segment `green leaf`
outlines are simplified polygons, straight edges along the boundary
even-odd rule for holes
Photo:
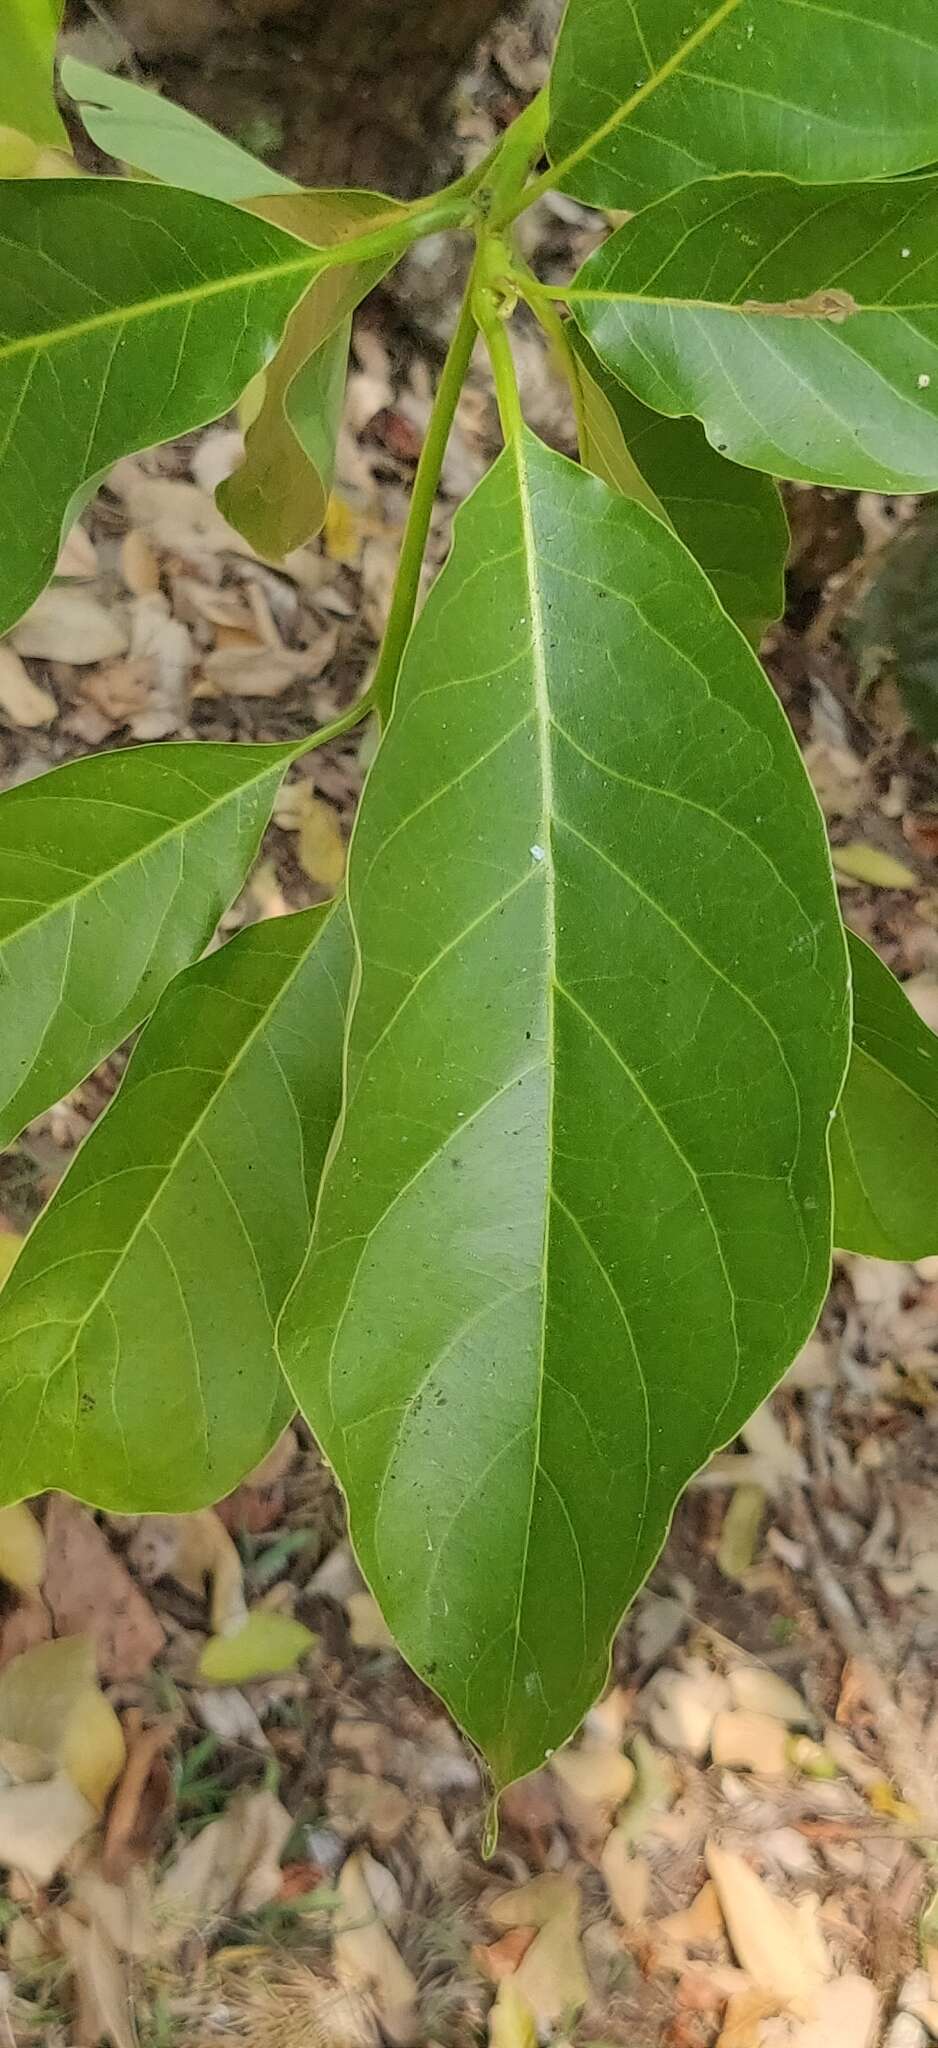
[[[344,398],[351,311],[390,267],[393,257],[332,269],[316,280],[292,313],[279,350],[267,372],[260,407],[247,431],[244,463],[217,490],[219,508],[260,553],[279,560],[322,528],[333,478],[335,447]],[[322,191],[264,202],[252,210],[318,246],[329,246],[400,217],[406,210],[381,195],[354,191]]]
[[[843,1249],[885,1259],[910,1261],[938,1253],[938,1038],[918,1016],[901,987],[874,952],[852,933],[847,933],[854,997],[854,1041],[846,1083],[832,1131],[832,1161],[835,1197],[835,1242]]]
[[[256,925],[174,980],[142,1037],[115,1100],[93,1131],[24,1245],[0,1298],[0,1495],[9,1500],[53,1486],[110,1509],[184,1511],[221,1497],[266,1453],[292,1410],[274,1353],[272,1325],[308,1244],[310,1215],[340,1096],[341,1045],[351,949],[347,918],[317,910]]]
[[[658,1553],[678,1490],[765,1395],[811,1327],[827,1281],[831,1240],[827,1131],[848,1055],[847,965],[822,823],[785,718],[753,656],[684,547],[657,519],[523,432],[458,514],[454,549],[409,641],[395,704],[353,835],[348,889],[361,973],[349,1030],[345,1108],[322,1194],[312,1252],[280,1323],[281,1359],[348,1496],[355,1549],[404,1654],[447,1701],[504,1785],[566,1739],[605,1678],[612,1629]]]
[[[561,187],[593,205],[632,210],[709,173],[768,172],[824,182],[883,177],[927,164],[935,158],[938,139],[938,21],[930,0],[756,0],[605,0],[569,0],[553,64],[548,152]]]
[[[756,638],[767,623],[781,616],[785,602],[784,570],[789,538],[787,520],[775,483],[729,462],[712,449],[698,423],[688,418],[669,420],[643,406],[619,380],[611,376],[572,324],[570,337],[577,361],[587,445],[580,451],[588,467],[613,486],[661,510],[707,574],[728,612],[750,637]]]
[[[797,186],[771,177],[698,184],[647,210],[615,233],[584,265],[568,291],[572,312],[600,360],[647,405],[670,416],[693,413],[703,421],[710,444],[742,464],[797,479],[882,491],[924,491],[938,486],[938,180],[932,178],[844,190]]]
[[[264,194],[288,193],[298,189],[294,183],[190,113],[153,90],[110,75],[69,55],[60,64],[61,85],[76,105],[84,127],[96,146],[118,161],[173,186],[221,200],[236,201]]]
[[[0,129],[6,127],[27,135],[34,142],[45,147],[68,148],[67,134],[55,103],[53,84],[55,48],[62,14],[62,0],[4,0],[2,34],[2,61],[0,65]]]
[[[292,748],[173,743],[89,757],[19,785],[0,796],[0,1147],[8,1145],[28,1121],[72,1088],[148,1014],[170,979],[203,949],[253,859]]]
[[[257,1678],[293,1670],[301,1659],[314,1647],[317,1639],[313,1632],[286,1614],[260,1607],[249,1614],[240,1628],[232,1634],[209,1637],[199,1659],[198,1670],[200,1678],[211,1684],[240,1685]]]
[[[319,254],[262,219],[187,192],[121,180],[10,182],[0,186],[0,227],[5,253],[0,278],[0,632],[13,623],[51,575],[67,510],[83,483],[100,474],[121,455],[192,429],[224,412],[267,361],[293,305],[319,268]]]

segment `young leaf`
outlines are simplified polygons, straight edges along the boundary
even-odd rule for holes
[[[53,83],[55,47],[61,20],[63,0],[4,0],[2,34],[2,60],[0,64],[0,130],[7,127],[25,135],[42,147],[68,148],[68,138],[54,99]]]
[[[854,997],[854,1034],[850,1066],[831,1135],[835,1202],[834,1240],[843,1249],[891,1260],[910,1261],[938,1253],[938,1038],[918,1016],[901,987],[874,952],[852,933],[847,933]]]
[[[0,1299],[0,1494],[7,1500],[55,1486],[104,1507],[178,1512],[223,1496],[268,1450],[292,1409],[273,1348],[273,1322],[306,1249],[312,1205],[340,1097],[341,1045],[352,943],[345,915],[319,909],[258,924],[174,980],[142,1037],[120,1089],[28,1238]]]
[[[883,491],[925,491],[938,486],[938,178],[838,189],[796,186],[777,178],[739,178],[695,185],[635,217],[589,258],[568,291],[572,312],[599,359],[645,403],[663,414],[697,414],[713,447],[748,466],[803,480]]]
[[[901,8],[876,0],[696,0],[569,0],[553,64],[548,149],[560,186],[591,204],[633,210],[706,174],[759,170],[827,183],[887,176],[930,163],[938,145],[938,23],[931,0],[902,0]]]
[[[291,748],[202,744],[158,745],[86,758],[19,785],[0,796],[0,1147],[8,1145],[27,1121],[71,1089],[149,1013],[168,981],[203,949],[253,859]]]
[[[217,490],[219,508],[262,554],[279,560],[322,528],[332,483],[336,440],[344,397],[352,309],[390,267],[391,256],[329,270],[315,281],[292,313],[280,347],[267,372],[261,405],[247,432],[244,462]],[[353,191],[322,191],[267,201],[251,209],[315,245],[330,245],[401,215],[405,209],[380,195]]]
[[[154,178],[201,195],[233,202],[264,194],[288,193],[299,188],[291,181],[180,106],[151,89],[112,76],[73,57],[64,56],[60,69],[61,86],[74,102],[90,139],[112,158]]]
[[[352,842],[349,888],[361,973],[349,1030],[345,1108],[321,1199],[312,1252],[280,1323],[284,1367],[348,1494],[355,1548],[404,1654],[441,1694],[488,1757],[497,1785],[534,1767],[569,1734],[605,1678],[611,1631],[659,1550],[679,1488],[762,1399],[812,1325],[827,1282],[830,1250],[829,1120],[849,1048],[846,958],[822,824],[787,723],[755,660],[684,547],[659,520],[522,432],[459,513],[453,552],[415,628]]]
[[[645,407],[601,363],[571,322],[572,347],[577,361],[586,445],[580,452],[588,467],[616,488],[647,503],[649,492],[709,577],[729,614],[754,639],[768,622],[779,617],[784,608],[784,568],[788,545],[788,524],[776,484],[727,460],[712,449],[697,421],[687,418],[669,420]]]
[[[320,266],[318,252],[251,214],[171,188],[102,179],[8,183],[0,186],[0,230],[5,250],[0,278],[0,631],[6,630],[28,605],[53,570],[64,519],[79,489],[123,454],[192,429],[224,412],[266,362],[293,305]]]

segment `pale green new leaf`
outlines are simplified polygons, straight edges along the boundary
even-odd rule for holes
[[[227,518],[266,556],[279,560],[322,528],[333,478],[336,441],[344,399],[352,309],[390,267],[391,255],[364,263],[337,267],[318,277],[292,313],[280,347],[265,376],[258,412],[247,428],[244,462],[218,489],[218,503]],[[382,195],[356,191],[322,191],[263,201],[252,209],[311,243],[329,246],[400,217],[404,209]]]
[[[53,84],[55,48],[62,14],[62,0],[3,0],[3,17],[0,26],[0,129],[7,127],[27,136],[40,146],[60,148],[68,146],[65,128],[55,102]]]
[[[681,542],[654,516],[522,433],[459,513],[454,548],[408,644],[393,715],[368,784],[350,852],[349,893],[361,972],[349,1028],[345,1111],[325,1180],[311,1255],[280,1323],[285,1370],[348,1495],[355,1549],[402,1650],[484,1750],[498,1786],[536,1766],[568,1736],[604,1681],[612,1630],[659,1550],[678,1490],[766,1394],[812,1326],[827,1280],[830,1250],[829,1118],[846,1066],[849,1018],[845,950],[821,819],[783,714],[753,656]]]
[[[938,19],[932,0],[627,0],[569,0],[552,70],[548,149],[560,186],[594,205],[633,210],[706,174],[751,171],[829,182],[890,176],[932,162],[938,147]]]
[[[28,1121],[71,1089],[151,1011],[169,979],[201,952],[251,864],[292,748],[171,743],[94,756],[57,769],[0,794],[0,1147],[7,1146]]]
[[[265,1454],[292,1410],[273,1347],[274,1321],[306,1249],[319,1178],[340,1098],[341,1043],[352,950],[347,918],[317,910],[256,925],[172,982],[133,1056],[122,1086],[28,1238],[0,1298],[0,1494],[8,1500],[56,1486],[110,1509],[184,1511],[221,1497]]]
[[[923,491],[938,488],[938,178],[831,190],[767,178],[714,181],[693,186],[637,216],[588,259],[569,288],[571,310],[600,360],[648,406],[667,415],[696,414],[714,448],[745,465],[802,480],[883,491]]]
[[[698,423],[688,417],[670,420],[648,409],[617,379],[608,372],[571,321],[571,341],[579,372],[583,434],[582,458],[595,473],[624,493],[659,507],[709,577],[728,612],[750,637],[758,637],[763,627],[784,610],[784,570],[789,538],[786,516],[775,482],[726,460],[711,447]]]
[[[65,56],[60,67],[61,86],[77,106],[83,124],[92,141],[109,156],[149,176],[202,195],[230,201],[297,190],[296,184],[183,108],[153,90],[110,75],[71,56]]]
[[[874,952],[851,932],[848,937],[854,1001],[853,1047],[845,1086],[833,1128],[831,1145],[835,1200],[834,1241],[845,1250],[904,1262],[938,1254],[938,1036],[920,1019],[899,984]]]
[[[260,218],[184,191],[121,180],[79,180],[0,183],[0,545],[0,631],[6,630],[40,590],[54,566],[64,519],[82,485],[124,454],[195,428],[221,414],[268,361],[293,305],[321,266],[319,253]]]

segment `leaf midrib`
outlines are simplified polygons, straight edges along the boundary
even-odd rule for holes
[[[170,310],[198,304],[208,299],[251,289],[294,275],[309,273],[311,281],[317,267],[314,258],[323,253],[311,247],[302,257],[285,259],[280,262],[169,292],[122,307],[109,307],[105,311],[39,334],[24,336],[0,343],[0,364],[18,356],[47,352],[93,333],[121,329],[131,321],[158,317]]]
[[[581,161],[592,154],[629,119],[636,109],[659,90],[741,5],[743,0],[721,0],[721,4],[685,40],[606,121],[573,150],[551,166],[551,178],[558,183]]]

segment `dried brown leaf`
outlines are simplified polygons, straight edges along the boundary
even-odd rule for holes
[[[126,652],[128,643],[127,630],[119,615],[85,591],[64,585],[45,590],[11,633],[12,644],[20,655],[78,666],[115,658]]]
[[[0,644],[0,712],[16,726],[27,730],[49,725],[58,716],[58,704],[52,693],[36,684],[30,676],[23,662],[11,646]]]
[[[121,1560],[116,1556],[92,1514],[65,1495],[51,1495],[46,1517],[47,1566],[43,1589],[58,1635],[87,1634],[94,1643],[98,1670],[104,1679],[123,1679],[145,1675],[164,1646],[164,1633],[150,1605]]]

